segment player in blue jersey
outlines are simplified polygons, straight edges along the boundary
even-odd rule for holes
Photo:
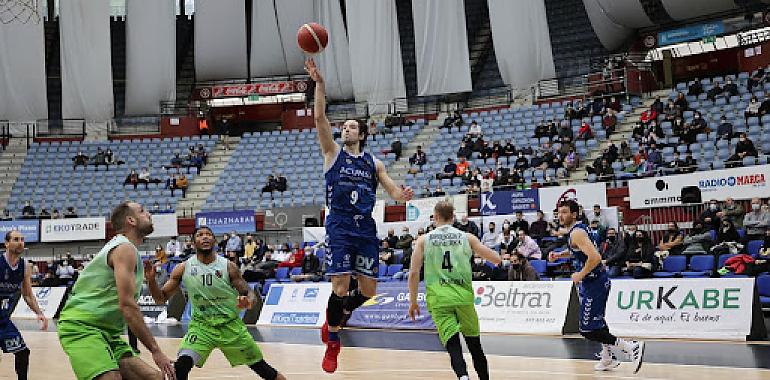
[[[10,319],[14,307],[13,303],[18,297],[19,292],[29,307],[37,316],[42,325],[42,330],[47,330],[48,323],[47,319],[40,309],[31,285],[31,267],[21,257],[24,251],[24,237],[19,231],[13,230],[6,233],[5,238],[5,251],[0,257],[0,347],[4,353],[12,353],[15,357],[15,370],[19,380],[27,380],[30,353],[19,331]]]
[[[388,176],[384,164],[369,153],[363,151],[367,136],[367,129],[364,123],[354,120],[346,120],[341,131],[342,148],[334,141],[330,123],[326,116],[325,85],[322,75],[312,59],[307,59],[306,70],[316,84],[315,91],[314,117],[324,162],[327,202],[329,210],[325,223],[328,248],[326,256],[326,275],[331,277],[333,291],[328,302],[326,321],[321,332],[322,339],[327,345],[322,365],[323,370],[329,373],[336,372],[337,358],[341,347],[338,333],[344,316],[375,295],[379,265],[378,254],[379,241],[377,237],[376,225],[371,215],[375,204],[377,187],[380,183],[392,199],[399,201],[407,201],[413,197],[412,189],[398,185]],[[349,293],[350,275],[356,275],[358,288]]]
[[[629,341],[616,337],[610,333],[605,318],[606,303],[608,299],[610,288],[610,282],[606,269],[585,225],[578,222],[579,204],[573,200],[569,200],[561,202],[558,209],[559,221],[567,231],[568,239],[568,250],[564,253],[549,252],[549,260],[553,261],[565,257],[573,257],[577,271],[572,274],[572,280],[578,287],[580,299],[580,314],[579,328],[580,334],[590,341],[600,342],[602,346],[599,363],[594,367],[598,371],[608,371],[620,366],[620,361],[613,355],[612,348],[620,349],[627,354],[633,363],[634,373],[638,372],[642,365],[645,346],[643,341]]]

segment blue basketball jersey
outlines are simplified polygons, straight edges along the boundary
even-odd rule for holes
[[[591,242],[596,246],[597,244],[598,235],[594,232],[589,231],[586,225],[581,223],[576,223],[570,230],[568,236],[568,248],[573,256],[576,264],[576,271],[580,271],[585,265],[588,259],[587,255],[582,251],[573,247],[571,240],[571,233],[576,229],[580,229],[584,230],[587,234]],[[601,263],[591,271],[592,274],[597,274],[604,271],[604,267]]]
[[[334,163],[325,173],[327,204],[330,210],[330,217],[345,216],[357,218],[371,218],[376,199],[377,182],[375,159],[371,154],[364,152],[358,156],[350,154],[341,148]]]
[[[20,258],[15,269],[10,266],[6,259],[5,254],[0,255],[0,324],[9,321],[13,309],[14,303],[18,298],[20,292],[25,273],[25,263],[24,259]]]

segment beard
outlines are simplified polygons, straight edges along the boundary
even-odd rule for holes
[[[213,246],[209,248],[204,248],[196,247],[196,253],[199,254],[208,256],[214,254],[213,247]]]
[[[148,236],[154,232],[154,226],[152,222],[150,222],[145,224],[141,224],[137,226],[137,230],[144,236]]]

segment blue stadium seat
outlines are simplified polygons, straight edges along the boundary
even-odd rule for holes
[[[683,272],[686,268],[686,262],[687,258],[685,256],[677,255],[666,257],[663,263],[662,271],[657,272],[653,273],[654,277],[659,277],[664,278],[669,277],[673,277]]]
[[[770,306],[770,276],[766,275],[759,275],[756,281],[758,292],[760,297],[760,301],[763,307]]]
[[[690,265],[690,271],[681,272],[684,277],[705,277],[711,274],[714,269],[714,256],[710,255],[696,255],[691,258]]]
[[[746,253],[755,257],[759,254],[759,250],[761,249],[763,245],[763,241],[761,240],[753,240],[748,242],[746,249]]]
[[[278,267],[280,268],[276,268],[276,270],[275,277],[277,281],[282,282],[288,282],[289,280],[289,268],[287,267]]]
[[[386,281],[388,278],[387,271],[388,273],[388,265],[384,263],[380,262],[379,264],[378,271],[378,276],[377,280],[380,281]]]
[[[547,265],[547,261],[545,260],[530,260],[529,262],[534,269],[535,269],[538,274],[543,275],[546,273]]]

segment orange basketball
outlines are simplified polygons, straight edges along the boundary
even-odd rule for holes
[[[314,22],[310,22],[302,25],[299,29],[297,35],[298,44],[301,49],[307,53],[312,54],[320,53],[328,45],[328,34],[325,28],[319,24]]]

